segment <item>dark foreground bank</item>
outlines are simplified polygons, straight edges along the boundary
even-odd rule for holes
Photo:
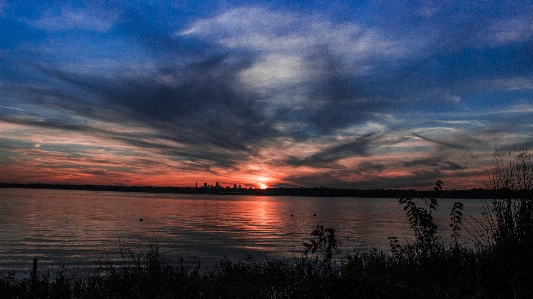
[[[68,270],[50,274],[41,272],[35,277],[20,278],[12,273],[0,277],[0,298],[7,298],[533,298],[533,257],[528,248],[514,248],[512,252],[505,248],[491,248],[483,250],[469,250],[457,246],[449,248],[434,248],[431,253],[423,255],[406,252],[393,255],[377,251],[371,251],[363,254],[349,255],[339,264],[320,258],[306,258],[289,261],[275,260],[260,262],[250,260],[234,263],[224,259],[210,269],[201,269],[195,260],[168,262],[160,255],[157,246],[152,244],[146,252],[133,254],[124,251],[124,263],[119,265],[101,261],[99,267],[90,275],[81,277]]]

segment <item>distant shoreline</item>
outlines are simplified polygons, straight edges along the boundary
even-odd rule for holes
[[[236,188],[172,187],[140,186],[104,185],[93,185],[89,184],[83,185],[70,184],[16,183],[0,183],[0,188],[50,189],[63,190],[107,191],[122,192],[170,193],[193,194],[245,195],[270,196],[297,196],[320,197],[353,197],[376,198],[396,198],[400,196],[419,197],[425,197],[432,196],[431,191],[427,191],[396,189],[368,189],[364,190],[321,187],[308,188],[300,187],[283,187],[262,189],[256,188],[252,189]],[[474,199],[486,199],[495,197],[492,190],[478,188],[480,189],[460,190],[441,190],[439,198]]]

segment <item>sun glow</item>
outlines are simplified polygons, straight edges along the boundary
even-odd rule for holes
[[[256,179],[260,182],[258,184],[260,189],[267,189],[268,187],[267,183],[273,179],[270,178],[265,176],[261,176]]]

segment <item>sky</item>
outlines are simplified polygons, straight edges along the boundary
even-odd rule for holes
[[[402,188],[429,189],[440,179],[446,189],[485,188],[496,157],[510,153],[512,157],[531,147],[533,140],[533,4],[529,1],[112,1],[53,1],[0,0],[0,182],[125,185],[190,186],[219,183],[223,186],[261,187]]]

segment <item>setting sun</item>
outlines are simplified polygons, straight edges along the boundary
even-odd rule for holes
[[[267,185],[262,183],[259,184],[260,188],[261,189],[267,189]]]

